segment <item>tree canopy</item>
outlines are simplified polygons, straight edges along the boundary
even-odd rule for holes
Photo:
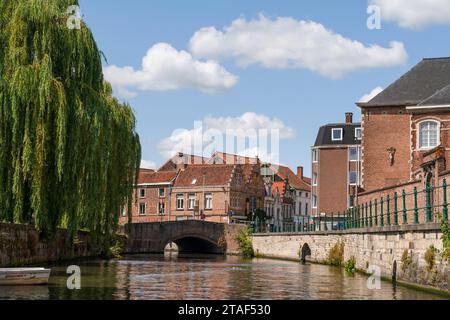
[[[131,107],[113,98],[111,86],[103,80],[101,55],[91,32],[82,21],[79,29],[67,28],[68,6],[78,5],[78,0],[0,0],[0,220],[17,223],[33,223],[41,233],[50,236],[60,227],[66,227],[74,234],[77,229],[87,229],[100,238],[108,237],[117,226],[119,214],[124,206],[131,207],[131,197],[140,161],[140,141],[135,129],[135,118]]]

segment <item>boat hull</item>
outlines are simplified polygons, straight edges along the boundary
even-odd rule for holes
[[[50,273],[50,269],[38,268],[12,268],[8,269],[0,269],[0,286],[6,286],[29,285],[43,285],[48,284]]]

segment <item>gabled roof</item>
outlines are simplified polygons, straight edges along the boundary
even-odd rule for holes
[[[175,171],[165,171],[159,172],[149,171],[144,169],[140,171],[138,180],[138,184],[168,184],[172,183],[178,173]]]
[[[361,144],[361,141],[357,139],[356,134],[356,129],[361,127],[361,123],[343,123],[339,124],[330,124],[320,127],[316,139],[314,146],[316,147],[321,146],[344,145],[357,145]],[[343,140],[337,141],[332,141],[332,129],[339,129],[343,129]]]
[[[429,98],[437,92],[450,84],[450,57],[444,58],[432,58],[424,59],[405,74],[368,102],[364,103],[360,102],[356,104],[361,107],[399,106],[414,106]]]
[[[419,106],[433,106],[446,105],[450,105],[450,85],[448,85],[420,103]]]
[[[189,165],[184,169],[180,171],[174,185],[175,188],[180,187],[193,187],[191,188],[206,186],[226,186],[230,183],[235,166],[236,165],[216,164],[205,164],[203,165]]]
[[[256,157],[249,157],[221,152],[215,152],[208,161],[208,163],[213,164],[213,163],[222,164],[256,164],[260,162],[260,160]],[[230,162],[232,163],[227,163]]]
[[[158,171],[173,171],[179,169],[179,166],[182,165],[201,164],[205,164],[207,160],[208,159],[201,156],[200,156],[182,153],[183,152],[179,152],[168,160],[168,161],[159,168]]]
[[[300,190],[307,191],[311,191],[311,185],[309,184],[294,173],[289,167],[283,166],[280,165],[278,168],[278,172],[275,174],[277,174],[283,179],[288,179],[290,186],[295,189]]]

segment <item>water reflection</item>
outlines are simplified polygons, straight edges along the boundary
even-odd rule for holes
[[[39,287],[0,287],[0,299],[101,299],[106,300],[117,299],[126,300],[149,299],[215,299],[343,299],[438,299],[438,296],[402,287],[394,288],[389,282],[382,282],[380,290],[371,290],[367,288],[367,277],[360,275],[348,276],[341,269],[324,266],[264,259],[247,260],[237,257],[231,257],[204,255],[177,255],[172,253],[164,255],[142,255],[128,256],[121,260],[108,261],[92,260],[79,262],[82,271],[81,290],[68,290],[66,286],[67,276],[66,271],[67,265],[52,266],[52,273],[49,286]]]

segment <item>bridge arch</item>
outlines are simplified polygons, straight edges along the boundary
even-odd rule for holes
[[[224,253],[215,240],[205,236],[197,234],[184,234],[173,238],[171,241],[176,244],[180,253],[209,253],[220,254]]]
[[[304,263],[306,262],[306,258],[307,256],[311,256],[311,250],[308,244],[309,243],[304,243],[302,247],[301,246],[300,256],[302,263]]]

